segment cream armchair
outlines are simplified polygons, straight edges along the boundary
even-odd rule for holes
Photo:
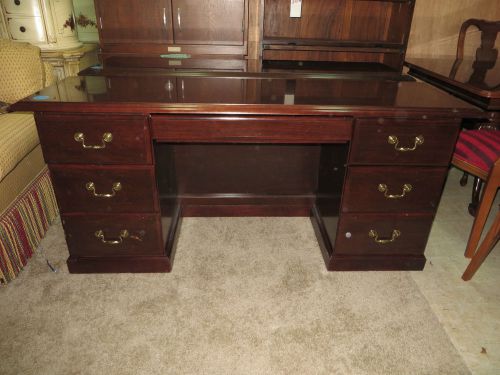
[[[0,38],[0,94],[1,110],[0,117],[0,283],[6,283],[16,277],[33,253],[47,229],[58,213],[49,174],[42,155],[33,115],[29,113],[7,113],[9,105],[39,90],[54,81],[51,66],[43,63],[40,56],[40,49],[26,43],[18,43]]]

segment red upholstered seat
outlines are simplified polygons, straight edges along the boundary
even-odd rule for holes
[[[459,159],[478,168],[487,173],[488,173],[495,162],[500,156],[500,130],[485,130],[470,130],[461,132],[455,148],[454,159]]]

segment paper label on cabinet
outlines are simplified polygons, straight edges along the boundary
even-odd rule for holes
[[[291,0],[290,13],[290,17],[293,18],[299,18],[301,17],[302,1],[303,0]]]
[[[293,94],[285,94],[284,99],[284,105],[294,105],[295,103],[295,95]]]

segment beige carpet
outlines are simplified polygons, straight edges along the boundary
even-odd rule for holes
[[[106,374],[441,374],[469,374],[467,369],[408,272],[367,272],[327,273],[308,218],[187,218],[183,223],[173,273],[144,275],[69,275],[65,266],[67,251],[59,222],[53,226],[43,244],[45,254],[60,270],[51,274],[40,253],[35,257],[19,278],[7,286],[0,287],[0,374]]]

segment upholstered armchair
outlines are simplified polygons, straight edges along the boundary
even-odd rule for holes
[[[58,214],[57,207],[48,171],[41,152],[33,114],[29,113],[8,113],[8,105],[36,92],[54,81],[51,66],[42,62],[39,48],[25,43],[18,43],[0,38],[0,131],[0,283],[7,283],[16,277],[36,249],[50,224]]]

